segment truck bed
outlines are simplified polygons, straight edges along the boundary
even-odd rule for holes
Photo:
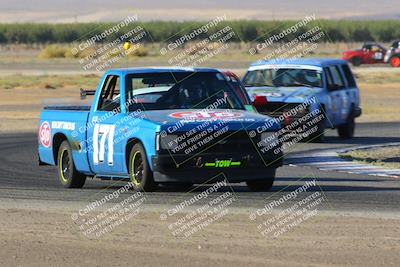
[[[58,110],[75,111],[90,111],[90,108],[92,108],[88,105],[66,105],[62,106],[46,106],[45,105],[44,110]]]

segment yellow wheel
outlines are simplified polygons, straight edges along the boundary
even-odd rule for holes
[[[82,188],[85,183],[86,179],[85,175],[77,171],[74,164],[72,156],[72,152],[68,142],[65,139],[60,146],[58,152],[57,162],[58,168],[58,173],[59,179],[62,185],[67,188]]]
[[[150,170],[145,151],[143,147],[139,142],[133,146],[130,154],[129,163],[129,176],[135,190],[140,191],[146,191],[148,192],[156,190],[157,185],[154,181],[152,171]]]

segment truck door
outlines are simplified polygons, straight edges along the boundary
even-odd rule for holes
[[[106,175],[116,175],[123,174],[124,167],[123,150],[123,143],[121,140],[121,134],[124,130],[121,122],[126,114],[121,112],[121,99],[120,94],[121,90],[120,85],[120,77],[117,75],[107,75],[104,79],[101,91],[97,96],[97,101],[94,100],[92,109],[89,118],[87,129],[87,136],[89,149],[88,152],[89,161],[93,171],[97,174]]]

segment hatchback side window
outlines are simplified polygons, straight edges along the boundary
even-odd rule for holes
[[[342,67],[342,69],[346,79],[348,87],[351,88],[352,88],[356,87],[356,83],[353,75],[351,71],[349,66],[347,64],[343,64]]]
[[[333,82],[338,89],[345,88],[345,85],[344,80],[342,76],[338,67],[339,66],[330,66],[329,69],[332,75]]]
[[[325,77],[326,81],[326,85],[328,89],[329,90],[333,90],[334,88],[334,84],[332,79],[331,74],[329,69],[325,67],[324,70]]]

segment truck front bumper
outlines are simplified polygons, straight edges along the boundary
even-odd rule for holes
[[[184,155],[156,155],[152,157],[152,168],[155,182],[176,182],[199,183],[211,183],[220,180],[226,179],[230,182],[240,182],[254,179],[268,179],[275,175],[276,168],[282,166],[283,158],[282,154],[266,155],[261,156],[257,153],[241,153],[229,154],[204,153],[192,156]]]

